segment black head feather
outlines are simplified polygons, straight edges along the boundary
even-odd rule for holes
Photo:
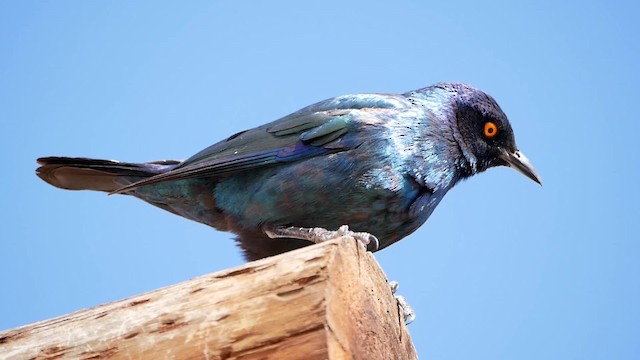
[[[501,155],[506,151],[510,153],[516,152],[517,148],[512,128],[506,115],[494,99],[489,95],[482,91],[465,84],[455,83],[440,84],[453,93],[453,111],[455,115],[455,124],[458,130],[465,153],[473,158],[467,160],[476,165],[474,173],[481,172],[493,166],[508,165]],[[495,135],[489,137],[484,133],[488,122],[496,125]]]

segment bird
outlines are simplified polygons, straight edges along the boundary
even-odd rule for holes
[[[406,237],[423,225],[446,194],[456,184],[492,167],[509,166],[542,186],[540,177],[528,159],[517,147],[509,120],[492,96],[466,83],[443,82],[400,94],[368,93],[339,96],[315,103],[272,122],[234,134],[208,147],[185,160],[165,160],[137,163],[77,157],[43,157],[38,159],[37,176],[55,187],[72,190],[90,190],[133,196],[172,213],[235,235],[235,239],[248,261],[268,257],[343,235],[351,235],[374,250],[382,249]]]

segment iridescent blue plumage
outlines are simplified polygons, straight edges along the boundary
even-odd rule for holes
[[[341,96],[317,103],[271,123],[239,133],[211,146],[183,162],[163,162],[136,164],[77,158],[43,158],[37,175],[55,186],[70,189],[90,189],[133,195],[161,208],[221,230],[234,232],[249,259],[261,258],[306,245],[307,241],[295,239],[272,239],[264,232],[286,226],[335,229],[346,223],[354,231],[368,232],[380,239],[382,248],[410,234],[426,221],[445,194],[460,180],[497,165],[511,165],[539,183],[534,170],[517,149],[507,117],[490,96],[467,85],[455,83],[443,83],[403,94],[364,94]],[[486,122],[496,123],[497,134],[482,134]]]

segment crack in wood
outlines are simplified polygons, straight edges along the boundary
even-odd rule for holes
[[[135,306],[146,303],[152,300],[150,299],[152,298],[145,298],[147,299],[136,300],[129,303],[128,306],[132,307]]]
[[[105,359],[113,356],[118,352],[118,348],[114,346],[103,350],[94,351],[90,351],[84,352],[80,354],[82,360],[90,360]]]

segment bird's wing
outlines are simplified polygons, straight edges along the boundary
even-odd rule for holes
[[[387,109],[405,105],[394,95],[365,94],[333,98],[313,105],[268,124],[252,129],[240,132],[199,152],[172,170],[132,184],[114,191],[113,193],[122,193],[144,185],[190,178],[227,176],[239,172],[262,167],[299,160],[333,152],[348,150],[358,146],[362,140],[343,136],[358,125],[357,115],[353,111],[367,108]]]

